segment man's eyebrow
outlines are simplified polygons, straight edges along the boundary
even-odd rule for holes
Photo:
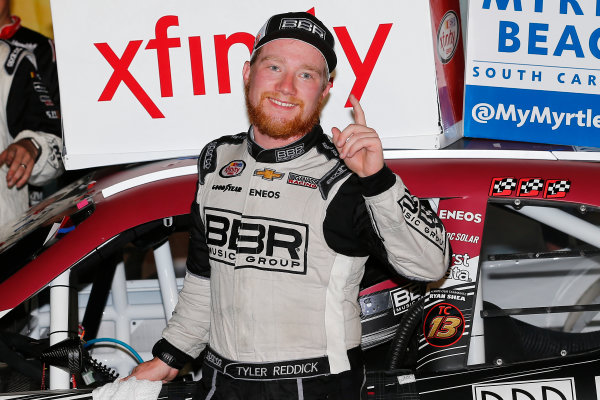
[[[311,64],[305,64],[301,65],[301,68],[306,69],[313,72],[320,74],[322,73],[322,69],[315,66]]]
[[[273,55],[266,55],[259,60],[262,61],[274,61],[283,62],[284,60],[282,57]]]
[[[284,58],[279,56],[273,55],[266,55],[259,60],[259,62],[265,61],[269,61],[284,62],[285,60]],[[317,73],[322,76],[322,69],[314,65],[310,64],[303,64],[299,67],[302,69],[306,69],[313,72]]]

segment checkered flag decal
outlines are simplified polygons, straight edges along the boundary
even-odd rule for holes
[[[523,182],[522,183],[520,187],[520,192],[524,194],[528,194],[534,191],[539,191],[543,188],[544,184],[544,180],[536,178],[535,179],[531,179]]]
[[[560,193],[565,193],[569,191],[570,190],[571,182],[567,180],[559,180],[561,181],[556,181],[549,184],[547,191],[547,194],[551,196],[555,196],[559,194]]]
[[[494,184],[492,193],[497,194],[503,193],[510,192],[516,187],[517,183],[515,179],[513,178],[503,178],[503,179],[496,181]]]

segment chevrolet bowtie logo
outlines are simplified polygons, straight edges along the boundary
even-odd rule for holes
[[[261,176],[262,178],[263,179],[272,181],[274,179],[282,179],[285,174],[286,173],[280,173],[272,169],[266,168],[262,170],[255,170],[254,172],[254,176]]]

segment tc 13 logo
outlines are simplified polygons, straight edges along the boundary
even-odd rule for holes
[[[423,327],[423,333],[427,342],[434,347],[447,347],[453,345],[461,338],[465,328],[465,322],[464,317],[460,310],[454,305],[447,303],[440,303],[433,306],[426,315]]]

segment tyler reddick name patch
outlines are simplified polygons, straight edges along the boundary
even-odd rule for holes
[[[318,185],[318,179],[311,177],[297,174],[290,172],[288,175],[287,183],[293,185],[301,186],[313,189],[317,189]]]
[[[206,241],[209,249],[209,259],[238,268],[251,268],[268,271],[302,274],[306,274],[308,234],[308,225],[289,221],[258,216],[248,216],[227,210],[206,207],[204,211],[205,215]]]
[[[319,369],[319,362],[308,362],[306,363],[300,363],[293,365],[278,365],[265,367],[261,366],[243,365],[231,365],[225,370],[230,374],[235,374],[236,377],[255,378],[295,378],[305,376],[311,376],[320,372]]]
[[[279,362],[255,363],[246,363],[233,361],[225,359],[215,354],[209,348],[205,358],[205,362],[225,374],[236,378],[243,379],[269,380],[272,379],[287,379],[318,376],[330,373],[329,363],[326,357]]]

